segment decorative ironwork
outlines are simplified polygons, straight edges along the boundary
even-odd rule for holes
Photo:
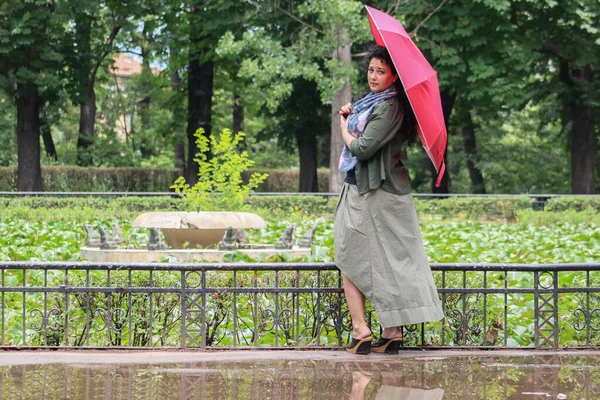
[[[0,266],[0,343],[5,346],[22,347],[168,347],[172,348],[205,347],[233,348],[242,347],[268,348],[317,346],[340,347],[349,339],[351,322],[343,295],[341,272],[331,263],[235,263],[161,264],[2,262]],[[406,346],[453,347],[549,347],[596,346],[600,344],[600,264],[532,265],[505,265],[433,264],[433,269],[446,316],[442,321],[403,327]],[[375,333],[380,328],[375,314],[367,301],[367,321]],[[574,333],[562,342],[558,333],[569,329]],[[579,283],[571,285],[574,271],[582,277]]]
[[[558,288],[558,279],[555,272],[547,271],[535,272],[535,285],[536,289],[535,304],[535,341],[536,347],[549,347],[558,348],[558,293],[556,289]]]

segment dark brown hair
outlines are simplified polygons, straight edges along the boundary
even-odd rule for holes
[[[394,84],[397,91],[397,97],[404,111],[404,116],[401,128],[401,132],[406,138],[409,145],[411,145],[415,142],[417,134],[416,123],[416,118],[407,96],[403,85],[401,79],[397,79]],[[371,47],[363,60],[363,67],[365,71],[367,70],[371,60],[374,58],[381,60],[390,67],[392,73],[398,75],[393,62],[386,48],[385,47],[374,45],[376,46]],[[363,97],[370,92],[367,91],[359,97]]]

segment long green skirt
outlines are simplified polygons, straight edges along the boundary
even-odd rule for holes
[[[444,316],[429,264],[425,252],[421,237],[417,214],[411,194],[403,195],[392,194],[380,189],[373,190],[363,195],[359,194],[356,186],[345,183],[337,205],[334,226],[334,238],[335,262],[345,276],[351,280],[371,302],[380,323],[385,328],[441,320]]]

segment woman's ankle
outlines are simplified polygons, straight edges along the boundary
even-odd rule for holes
[[[371,335],[371,331],[369,327],[365,324],[361,325],[353,328],[352,332],[355,339],[362,339],[367,337]]]
[[[381,336],[387,339],[398,338],[403,338],[402,331],[399,327],[394,327],[390,328],[384,328]]]

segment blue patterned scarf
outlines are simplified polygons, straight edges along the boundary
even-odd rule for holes
[[[366,96],[354,103],[348,121],[348,132],[356,138],[360,137],[364,130],[367,121],[372,112],[374,107],[381,102],[393,97],[397,95],[397,92],[393,84],[388,88],[378,93],[371,92]],[[354,158],[346,144],[344,146],[339,162],[339,170],[345,172],[350,170],[355,167],[358,161],[355,157]]]

